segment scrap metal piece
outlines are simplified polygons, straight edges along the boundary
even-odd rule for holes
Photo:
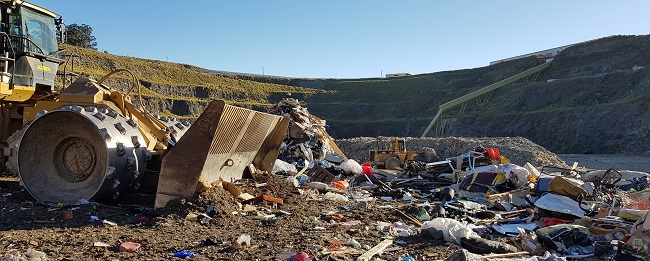
[[[221,99],[210,103],[194,124],[189,127],[181,140],[163,157],[156,198],[155,207],[160,208],[165,206],[168,201],[180,197],[189,198],[194,194],[200,175],[210,182],[220,179],[228,180],[240,179],[246,167],[252,162],[261,170],[271,170],[279,149],[280,144],[289,122],[288,118],[255,111],[225,104]]]

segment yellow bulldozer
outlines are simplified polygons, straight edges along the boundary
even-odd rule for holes
[[[405,140],[404,138],[396,138],[392,137],[389,141],[388,148],[381,150],[369,150],[369,158],[375,166],[380,168],[391,169],[396,169],[400,167],[403,167],[406,162],[415,160],[420,155],[414,151],[409,151],[406,149]]]
[[[0,50],[0,109],[1,113],[0,138],[5,165],[9,171],[19,176],[21,184],[37,201],[68,204],[73,204],[81,200],[115,201],[128,192],[142,189],[145,181],[153,180],[149,186],[156,190],[156,207],[161,207],[174,198],[192,196],[201,177],[209,182],[221,179],[229,180],[241,178],[251,163],[259,170],[271,170],[290,119],[225,104],[225,101],[212,101],[194,123],[150,114],[143,105],[139,82],[134,74],[126,70],[115,70],[97,81],[81,77],[65,88],[56,89],[54,85],[59,67],[66,63],[65,50],[59,50],[58,45],[64,33],[62,19],[53,12],[33,4],[16,0],[0,0],[2,29],[2,42]],[[121,92],[104,85],[105,80],[117,73],[127,74],[134,82],[129,91]]]

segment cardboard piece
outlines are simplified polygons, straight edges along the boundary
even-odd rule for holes
[[[236,197],[241,200],[246,201],[254,198],[254,196],[253,196],[248,193],[243,193]]]
[[[241,193],[241,192],[237,186],[233,183],[224,181],[221,182],[222,187],[226,190],[235,198],[237,198]]]
[[[245,200],[243,203],[255,202],[259,201],[263,201],[277,203],[282,205],[283,204],[283,200],[279,198],[272,197],[267,195],[260,195],[262,196],[258,196],[251,199]]]
[[[246,212],[252,212],[257,210],[257,207],[247,204],[243,207],[243,211]]]

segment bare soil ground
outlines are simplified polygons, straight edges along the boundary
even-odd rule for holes
[[[353,238],[363,245],[373,246],[382,241],[385,234],[377,230],[377,221],[394,222],[399,221],[413,225],[390,209],[379,208],[380,205],[392,205],[386,202],[369,203],[368,207],[343,210],[342,206],[355,206],[358,202],[310,201],[295,189],[290,189],[274,177],[267,177],[268,188],[242,187],[243,191],[255,195],[262,193],[284,198],[284,205],[270,211],[284,210],[292,214],[280,217],[277,222],[267,224],[252,218],[253,214],[245,216],[231,213],[238,209],[237,202],[230,194],[221,188],[214,188],[190,201],[179,201],[161,210],[152,211],[153,199],[152,195],[134,195],[119,205],[93,204],[57,208],[36,204],[29,194],[18,186],[17,181],[0,181],[0,258],[12,257],[18,260],[26,260],[24,254],[29,248],[47,254],[47,260],[170,260],[176,251],[187,250],[199,255],[193,260],[287,260],[291,253],[305,251],[314,255],[320,260],[324,260],[318,250],[337,246],[329,241],[346,241]],[[398,260],[409,255],[421,260],[434,260],[446,258],[451,252],[443,242],[419,235],[398,238],[405,242],[398,250],[384,253],[381,258],[389,260]],[[195,220],[185,220],[189,212],[204,213],[210,205],[214,205],[215,214],[213,219],[205,223]],[[341,215],[339,222],[358,220],[364,224],[353,226],[332,225],[322,213],[334,211]],[[119,241],[132,241],[143,245],[137,251],[130,253],[118,252]],[[234,243],[243,234],[251,236],[251,246],[238,246]],[[115,226],[92,220],[91,216],[114,222]],[[351,255],[339,255],[339,259],[332,257],[328,260],[348,260],[355,257]],[[93,242],[108,243],[109,247],[94,247]],[[65,210],[72,211],[73,217],[67,220],[64,215]]]
[[[368,203],[367,207],[343,208],[357,206],[358,202],[339,202],[314,200],[274,176],[256,176],[257,183],[267,183],[265,187],[255,187],[252,181],[241,186],[241,191],[256,195],[264,194],[282,198],[285,202],[276,209],[267,206],[267,212],[279,214],[280,209],[292,214],[280,216],[278,222],[265,222],[254,219],[256,212],[241,213],[241,204],[222,188],[215,188],[188,201],[178,201],[161,210],[152,210],[154,195],[132,194],[116,205],[96,204],[57,207],[39,204],[24,190],[19,186],[17,178],[0,177],[0,259],[10,257],[16,260],[29,260],[24,254],[29,248],[47,254],[46,260],[171,260],[175,251],[188,250],[198,255],[193,260],[287,260],[292,253],[305,251],[316,256],[317,260],[350,260],[358,255],[344,254],[325,256],[321,251],[340,246],[331,241],[346,241],[353,238],[363,246],[372,247],[385,239],[386,231],[378,231],[377,222],[401,222],[411,225],[415,224],[385,206],[402,207],[398,204],[380,201]],[[454,249],[423,234],[393,238],[401,243],[389,246],[397,247],[378,256],[385,260],[400,260],[409,255],[418,260],[437,260],[446,258]],[[648,171],[648,158],[617,155],[561,155],[562,160],[570,164],[577,160],[583,167],[599,169],[615,168]],[[503,154],[519,161],[556,165],[563,162],[553,154],[545,150],[539,150],[522,139],[507,139],[494,144],[499,145]],[[409,144],[415,149],[421,147],[437,148],[439,157],[460,153],[479,144],[485,145],[485,140],[413,140]],[[368,149],[377,143],[374,139],[366,138],[362,142],[342,141],[340,146],[360,158],[366,155]],[[212,220],[186,220],[188,213],[205,213],[212,206],[215,211]],[[140,243],[142,247],[133,253],[119,252],[119,244],[128,241]],[[240,246],[234,243],[242,235],[250,235],[251,245]],[[335,223],[360,220],[362,225],[340,226]],[[324,214],[332,211],[337,213],[335,222]],[[108,244],[104,247],[92,246],[96,241]],[[116,225],[103,224],[102,220],[113,221]],[[66,212],[73,215],[65,217]]]

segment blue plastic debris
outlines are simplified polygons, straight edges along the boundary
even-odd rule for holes
[[[174,253],[174,257],[181,258],[192,258],[197,256],[197,254],[192,253],[188,250],[184,250]]]

